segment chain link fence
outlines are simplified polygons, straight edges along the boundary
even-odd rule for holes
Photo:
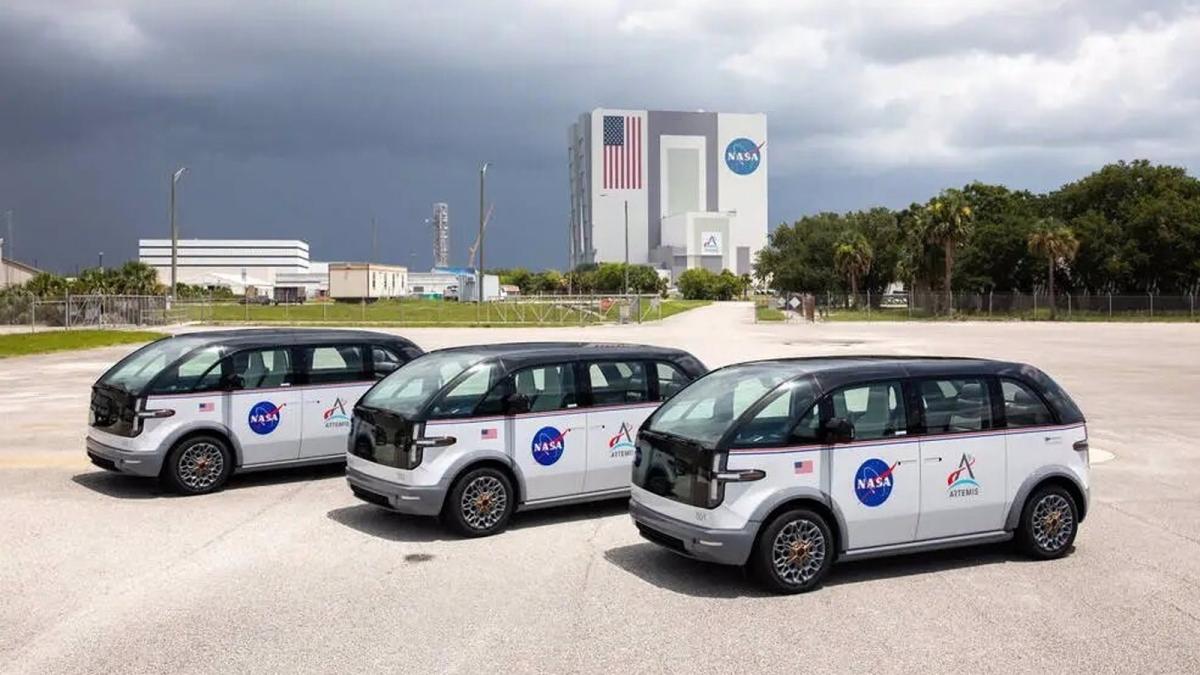
[[[119,295],[68,295],[57,298],[40,298],[29,293],[9,292],[0,295],[0,325],[17,326],[28,326],[32,329],[43,328],[84,328],[164,325],[171,322],[167,299],[163,296]]]
[[[663,299],[652,295],[551,295],[510,298],[482,304],[420,298],[339,301],[277,302],[262,297],[245,299],[189,298],[172,302],[161,296],[87,295],[41,298],[26,293],[12,292],[0,295],[0,325],[51,328],[146,326],[189,323],[210,324],[333,324],[424,325],[578,325],[654,321],[663,318]]]
[[[956,292],[949,296],[940,292],[912,292],[877,295],[869,294],[785,292],[772,297],[770,303],[793,320],[799,317],[801,300],[807,295],[816,301],[816,318],[827,318],[836,313],[842,318],[900,319],[933,318],[952,316],[977,319],[999,318],[1003,319],[1046,320],[1052,317],[1062,320],[1200,320],[1200,299],[1194,294],[1172,295],[1156,294],[1056,293],[1052,302],[1047,293]]]

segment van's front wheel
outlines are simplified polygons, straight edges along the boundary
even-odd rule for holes
[[[759,581],[772,591],[785,594],[806,592],[818,586],[828,571],[834,556],[832,535],[829,526],[821,515],[813,511],[801,508],[782,513],[767,524],[752,554],[751,567]]]
[[[232,455],[223,439],[207,435],[200,435],[187,438],[176,444],[168,454],[162,475],[168,487],[179,493],[194,495],[210,493],[223,487],[232,472],[233,466]]]
[[[450,491],[443,509],[443,516],[448,525],[467,538],[493,535],[505,529],[515,506],[514,492],[511,481],[503,471],[489,467],[481,467],[465,474],[456,481]]]

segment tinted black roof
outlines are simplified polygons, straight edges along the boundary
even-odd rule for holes
[[[430,353],[447,352],[470,352],[501,360],[507,368],[511,368],[534,364],[591,357],[628,358],[658,358],[670,361],[689,359],[699,363],[691,354],[681,349],[635,344],[587,342],[524,342],[472,345],[446,348]]]
[[[248,328],[183,333],[165,339],[184,337],[193,338],[197,337],[209,340],[214,344],[242,347],[266,346],[278,344],[317,344],[343,342],[353,340],[385,344],[399,344],[416,347],[411,341],[398,335],[374,331],[346,329],[308,328]]]
[[[890,372],[898,377],[916,375],[942,373],[949,371],[967,373],[995,373],[1007,367],[1020,366],[1024,364],[969,357],[871,355],[844,355],[846,356],[792,357],[752,361],[734,365],[741,366],[758,364],[769,365],[796,376],[808,374],[870,371],[874,373]]]

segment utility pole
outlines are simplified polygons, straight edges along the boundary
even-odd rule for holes
[[[7,249],[7,257],[11,260],[15,260],[13,245],[13,210],[9,209],[5,212],[7,228],[7,236],[3,243]],[[11,272],[9,266],[5,265],[5,288],[11,287]]]
[[[489,166],[490,162],[484,162],[480,169],[479,218],[479,267],[477,272],[478,280],[478,300],[481,306],[484,301],[484,232],[486,215],[485,214],[485,184],[486,172]]]
[[[624,294],[628,297],[629,291],[629,225],[628,200],[624,200],[624,251],[625,255],[624,276]]]
[[[171,266],[169,298],[173,301],[175,297],[177,285],[177,266],[178,232],[176,217],[176,185],[188,168],[181,167],[173,173],[170,183],[170,218],[171,240]]]
[[[98,265],[101,272],[104,268],[103,260],[104,254],[101,250],[98,254]]]

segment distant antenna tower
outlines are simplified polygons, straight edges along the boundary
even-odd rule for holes
[[[447,267],[449,263],[449,236],[448,205],[444,203],[434,203],[433,208],[433,217],[432,221],[433,233],[433,258],[435,267]]]

